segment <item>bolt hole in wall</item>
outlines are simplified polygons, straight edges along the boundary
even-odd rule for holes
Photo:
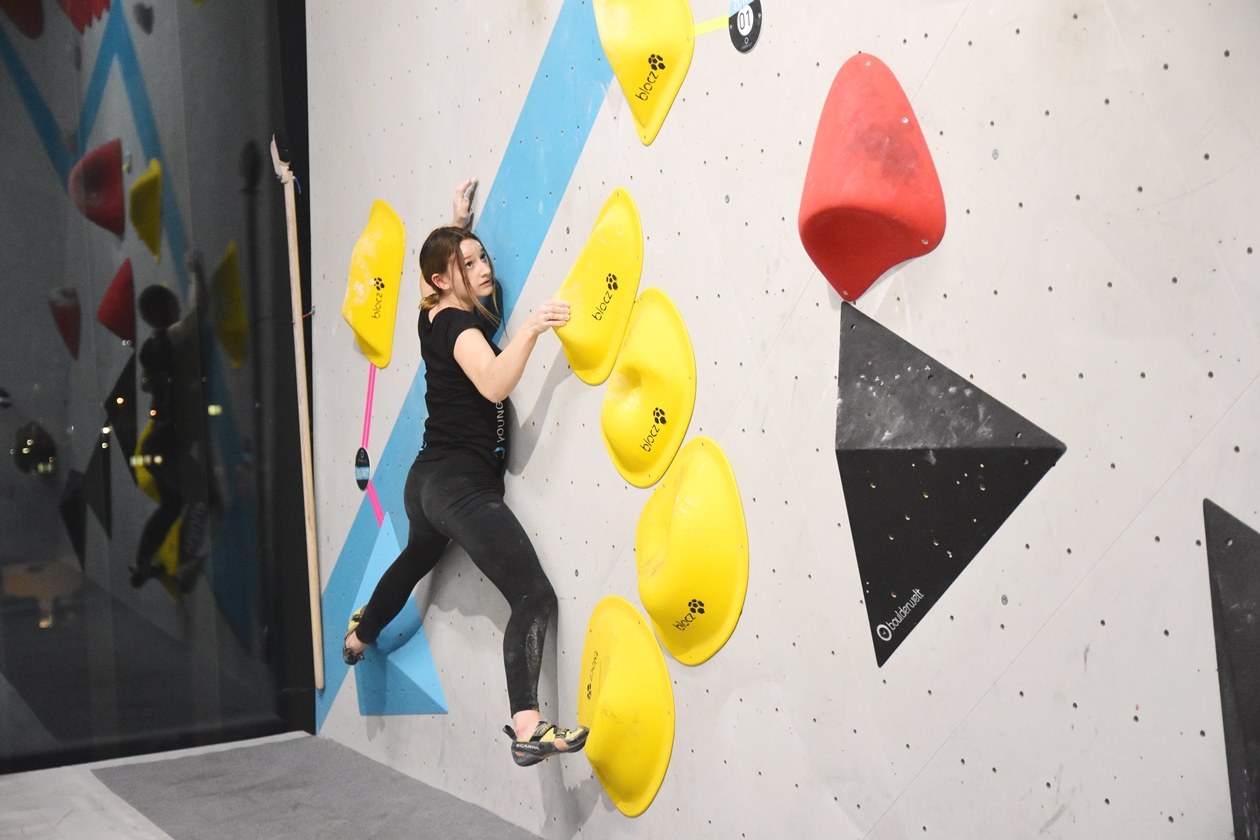
[[[23,196],[23,212],[10,215],[0,235],[0,283],[9,304],[0,317],[0,431],[12,447],[0,477],[0,772],[267,734],[313,726],[309,615],[303,601],[285,595],[305,588],[305,557],[291,548],[303,517],[286,490],[296,479],[293,353],[288,322],[287,258],[282,201],[261,160],[274,132],[296,142],[305,136],[304,106],[285,119],[284,82],[304,84],[304,59],[282,63],[276,21],[293,21],[292,4],[98,4],[44,3],[39,27],[26,15],[40,3],[5,3],[0,18],[0,109],[4,110],[5,188]]]

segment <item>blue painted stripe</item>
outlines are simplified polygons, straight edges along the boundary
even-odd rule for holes
[[[613,76],[599,41],[590,0],[565,0],[479,219],[477,231],[493,258],[504,293],[504,312],[510,317],[554,218]],[[317,729],[322,726],[348,670],[340,656],[344,622],[349,618],[378,530],[369,502],[363,499],[323,594],[325,688],[317,697]],[[402,502],[403,485],[422,438],[425,409],[423,365],[412,382],[372,478],[383,507],[399,522],[407,521]]]
[[[63,189],[67,189],[67,181],[75,159],[63,146],[60,129],[51,112],[4,30],[0,26],[0,54],[30,117],[32,123],[55,171]]]

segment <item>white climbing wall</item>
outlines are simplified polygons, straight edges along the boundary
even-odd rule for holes
[[[1250,4],[1083,0],[1072,5],[992,0],[881,3],[765,0],[760,43],[740,55],[723,29],[698,35],[690,73],[655,143],[641,146],[619,87],[607,88],[508,327],[560,286],[609,192],[625,186],[637,200],[647,240],[642,287],[662,287],[682,310],[696,352],[698,392],[690,433],[714,436],[732,460],[749,524],[750,582],[742,619],[725,649],[696,669],[669,659],[678,717],[672,763],[653,806],[634,821],[616,812],[581,755],[522,771],[509,761],[500,645],[507,607],[460,550],[452,550],[417,596],[450,713],[443,716],[360,717],[353,672],[341,684],[320,733],[547,837],[760,837],[1230,837],[1233,831],[1203,534],[1204,497],[1260,529],[1260,253],[1260,153],[1260,9]],[[796,215],[817,119],[835,71],[856,51],[873,52],[893,70],[913,104],[941,178],[949,221],[941,247],[885,277],[859,301],[859,309],[1065,443],[1067,451],[881,669],[876,665],[833,444],[841,301],[810,261],[797,236]],[[475,173],[488,196],[563,2],[418,4],[386,0],[370,5],[309,2],[315,460],[322,573],[327,582],[365,499],[353,482],[368,368],[339,312],[351,250],[375,198],[388,200],[409,228],[394,361],[377,377],[371,451],[379,457],[418,369],[416,250],[429,229],[447,220],[453,185]],[[555,336],[543,337],[513,398],[521,424],[506,497],[531,535],[561,602],[542,687],[546,715],[573,722],[586,620],[599,597],[616,593],[638,604],[632,539],[648,492],[625,485],[604,450],[598,427],[603,388],[586,386],[568,371]],[[693,0],[697,22],[729,13],[724,3]],[[337,638],[347,615],[324,614]],[[492,253],[506,277],[515,255]]]

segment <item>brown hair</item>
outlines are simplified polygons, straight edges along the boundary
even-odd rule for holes
[[[492,321],[497,322],[497,318],[482,304],[473,291],[465,269],[461,245],[465,240],[473,240],[484,248],[484,243],[467,229],[447,226],[438,228],[431,232],[420,249],[419,261],[423,279],[428,283],[434,274],[452,275],[457,271],[466,291],[471,298],[476,309]],[[421,305],[422,310],[432,309],[441,300],[441,289],[423,298]],[[493,265],[491,261],[491,270],[493,279]]]

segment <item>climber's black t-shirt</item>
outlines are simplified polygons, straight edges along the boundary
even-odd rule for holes
[[[455,308],[439,310],[430,323],[429,310],[420,312],[418,328],[425,371],[428,417],[425,424],[424,444],[418,458],[422,460],[435,460],[461,451],[471,451],[483,457],[498,472],[504,469],[509,443],[506,419],[507,401],[492,403],[480,394],[454,357],[454,347],[459,336],[468,329],[479,329],[497,356],[501,352],[492,339],[498,327],[478,311],[470,312]]]

